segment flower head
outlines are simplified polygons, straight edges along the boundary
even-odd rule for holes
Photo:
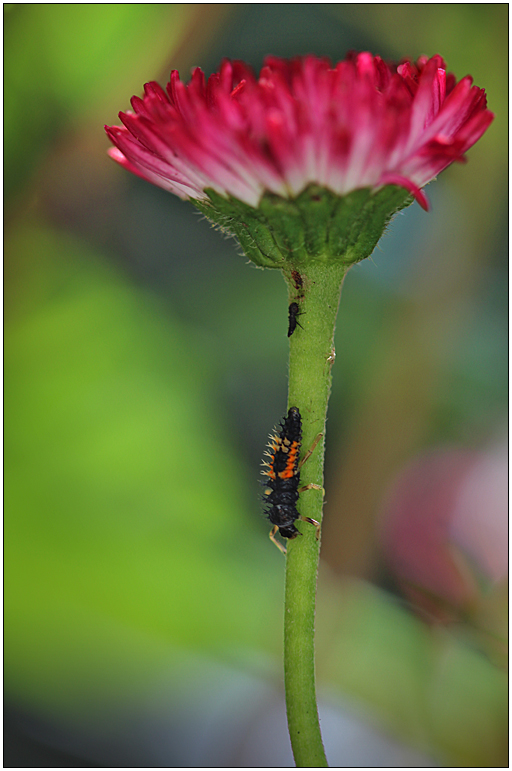
[[[391,65],[368,53],[350,54],[333,68],[328,59],[311,56],[286,60],[268,56],[258,78],[248,65],[240,61],[223,60],[219,71],[206,80],[202,70],[196,68],[188,85],[183,84],[175,70],[165,91],[155,82],[146,84],[144,97],[131,99],[133,110],[119,114],[124,127],[105,127],[114,146],[109,154],[125,168],[187,200],[206,201],[210,190],[257,208],[266,192],[288,199],[295,199],[311,184],[342,197],[361,188],[377,189],[394,184],[409,191],[425,210],[429,206],[421,188],[455,160],[463,160],[464,154],[483,134],[495,116],[486,108],[485,90],[473,86],[469,75],[458,81],[446,71],[443,59],[439,56]]]

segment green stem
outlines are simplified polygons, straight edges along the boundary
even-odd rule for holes
[[[300,325],[290,338],[289,385],[288,407],[295,406],[299,408],[303,423],[302,455],[309,450],[318,434],[323,435],[314,452],[301,469],[301,487],[312,483],[323,487],[324,448],[326,415],[331,386],[331,370],[334,359],[334,331],[342,283],[347,269],[345,265],[320,262],[311,262],[299,269],[303,289],[297,289],[297,276],[285,275],[290,291],[290,302],[297,300],[300,306]],[[316,538],[315,527],[308,523],[300,521],[296,524],[303,535],[289,542],[287,546],[285,600],[285,639],[284,643],[286,703],[290,738],[297,767],[326,767],[327,763],[321,737],[315,691],[314,628],[316,589],[320,543]],[[311,488],[301,494],[298,509],[301,515],[322,522],[323,493]]]

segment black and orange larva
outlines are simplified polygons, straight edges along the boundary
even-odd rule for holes
[[[311,449],[299,463],[302,434],[302,420],[298,407],[290,407],[287,416],[280,422],[280,430],[271,434],[266,455],[270,460],[264,462],[265,469],[262,473],[267,477],[264,500],[271,505],[265,512],[273,526],[269,537],[284,554],[287,550],[274,538],[278,531],[283,538],[292,539],[301,534],[294,524],[298,518],[315,525],[318,538],[320,526],[317,521],[300,515],[296,508],[300,492],[309,489],[322,489],[318,485],[310,484],[303,488],[299,488],[300,480],[300,467],[310,457],[322,435],[318,435]]]

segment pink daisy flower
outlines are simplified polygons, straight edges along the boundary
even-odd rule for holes
[[[130,171],[184,199],[206,200],[208,188],[225,197],[231,196],[256,209],[266,191],[285,198],[295,198],[312,183],[341,196],[362,188],[378,189],[391,184],[406,188],[426,210],[429,206],[422,188],[452,162],[464,160],[464,153],[481,137],[495,116],[487,109],[485,91],[473,85],[470,75],[457,82],[453,74],[447,73],[441,56],[422,57],[415,63],[389,64],[369,53],[350,54],[333,68],[328,59],[310,56],[288,60],[268,56],[258,78],[249,66],[240,61],[223,60],[219,71],[206,80],[202,70],[196,67],[187,86],[181,82],[177,71],[173,71],[165,91],[155,82],[147,83],[144,98],[132,97],[132,110],[119,115],[124,126],[104,127],[114,146],[110,151],[111,157]]]

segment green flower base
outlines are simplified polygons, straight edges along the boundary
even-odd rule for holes
[[[341,198],[327,189],[311,185],[294,199],[286,199],[270,193],[264,195],[257,210],[233,197],[226,198],[207,188],[208,201],[192,201],[201,212],[223,231],[236,236],[246,256],[258,266],[288,270],[289,266],[296,268],[313,261],[324,263],[341,263],[347,267],[369,257],[394,214],[411,204],[414,200],[408,191],[395,185],[388,185],[375,192],[370,188],[358,189]]]

